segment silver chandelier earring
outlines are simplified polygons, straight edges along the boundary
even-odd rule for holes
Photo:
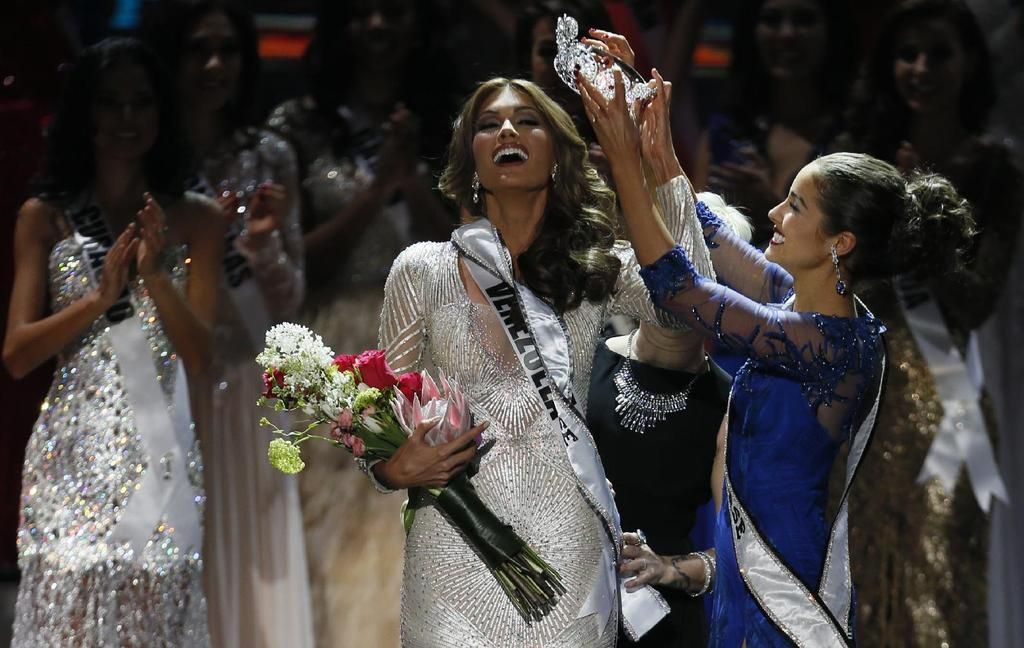
[[[555,162],[551,172],[551,178],[552,184],[556,184],[557,175],[558,171],[558,166],[557,162]]]
[[[479,204],[479,192],[481,185],[478,173],[474,171],[472,182],[473,193],[472,198],[474,204]]]
[[[840,295],[846,295],[847,291],[847,287],[840,274],[839,258],[835,244],[831,249],[831,255],[837,279],[836,288],[835,286],[836,292]]]

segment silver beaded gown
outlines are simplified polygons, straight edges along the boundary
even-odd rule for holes
[[[161,519],[139,555],[109,539],[145,471],[159,469],[147,463],[110,338],[109,322],[101,315],[81,337],[64,349],[58,358],[54,378],[26,450],[18,538],[20,581],[14,624],[13,648],[62,648],[104,646],[132,648],[207,647],[207,611],[202,585],[201,533],[186,536]],[[49,288],[52,313],[67,307],[94,288],[79,244],[70,236],[56,243],[49,257]],[[132,301],[150,347],[160,386],[170,406],[178,366],[177,357],[141,280],[131,285]],[[203,502],[202,463],[195,443],[188,454],[188,479],[201,520]],[[167,250],[167,266],[176,285],[183,288],[187,270],[184,247]]]
[[[396,259],[386,285],[380,339],[392,367],[399,373],[431,366],[444,371],[462,386],[476,422],[491,422],[483,437],[496,443],[482,458],[479,473],[472,478],[482,500],[561,573],[568,592],[542,621],[528,625],[517,613],[493,577],[453,527],[432,507],[419,508],[406,540],[402,600],[402,644],[407,648],[580,648],[606,648],[616,645],[618,613],[602,622],[594,615],[576,618],[590,591],[605,582],[599,567],[602,543],[610,542],[602,521],[580,493],[561,438],[551,434],[550,421],[536,390],[523,371],[491,306],[473,300],[460,275],[460,258],[453,243],[415,243]],[[614,248],[623,265],[613,296],[603,302],[586,302],[563,317],[571,347],[572,388],[584,413],[594,351],[603,324],[613,312],[667,324],[651,304],[630,245],[620,242]],[[680,192],[672,209],[663,209],[671,232],[688,249],[704,243],[699,231],[683,230],[685,210],[695,209],[688,192]]]

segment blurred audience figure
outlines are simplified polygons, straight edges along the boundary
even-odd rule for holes
[[[688,328],[674,329],[643,321],[629,333],[600,340],[594,356],[586,417],[607,476],[613,486],[623,529],[643,529],[645,541],[663,557],[641,580],[655,586],[671,607],[671,612],[635,643],[638,647],[683,648],[707,645],[708,631],[703,602],[686,584],[688,576],[685,563],[696,557],[693,550],[707,547],[692,540],[700,509],[712,500],[712,467],[715,459],[719,429],[725,414],[732,378],[705,354],[702,335]],[[742,237],[750,228],[745,217],[712,193],[699,195]],[[619,645],[628,645],[626,635],[620,631]]]
[[[797,171],[825,151],[828,144],[841,130],[842,109],[857,66],[858,35],[845,0],[754,0],[740,3],[733,27],[732,51],[725,111],[711,115],[698,149],[693,180],[697,189],[708,187],[751,215],[754,228],[753,245],[763,247],[772,236],[772,225],[764,214],[783,200]]]
[[[693,101],[693,93],[689,92],[688,74],[705,4],[704,0],[688,0],[673,12],[665,11],[655,16],[655,23],[659,25],[656,42],[646,43],[631,7],[616,3],[614,19],[599,0],[532,0],[521,10],[516,24],[515,43],[515,75],[530,79],[538,84],[568,112],[582,136],[590,145],[591,160],[607,182],[610,178],[605,160],[592,128],[584,113],[580,97],[557,76],[553,64],[557,49],[556,32],[557,18],[567,14],[577,20],[581,35],[597,48],[604,49],[635,67],[645,76],[649,75],[652,56],[648,51],[657,48],[656,58],[664,77],[672,82],[677,89],[673,94],[673,109],[674,133],[680,133],[676,143],[677,152],[683,159],[684,166],[689,166],[693,147],[687,134],[696,132]],[[612,32],[625,32],[624,27],[631,27],[636,37],[628,39]],[[633,52],[629,43],[641,43],[642,51]]]
[[[980,475],[962,472],[948,476],[957,483],[951,493],[935,478],[919,486],[916,481],[949,412],[942,405],[951,398],[941,387],[950,371],[971,372],[978,357],[973,333],[1001,303],[1018,236],[1024,203],[1020,175],[1005,147],[984,134],[995,96],[990,58],[982,32],[966,4],[960,0],[908,0],[889,12],[867,61],[850,115],[850,130],[836,146],[870,153],[894,163],[907,173],[919,168],[937,171],[949,178],[973,207],[978,229],[965,272],[954,278],[940,274],[921,284],[901,276],[863,296],[889,328],[890,367],[887,397],[880,412],[875,444],[861,468],[871,488],[853,492],[850,503],[852,565],[860,603],[860,642],[873,646],[987,646],[986,595],[989,518],[972,489]],[[940,381],[917,337],[925,324],[948,340],[960,358],[946,358]],[[973,443],[987,445],[995,434],[991,404],[984,396]],[[969,390],[959,395],[975,407],[976,395]],[[931,306],[934,317],[921,315]]]
[[[303,202],[303,226],[307,268],[307,296],[303,318],[338,353],[355,353],[376,347],[385,280],[393,260],[404,247],[423,239],[447,240],[455,221],[434,190],[433,168],[438,164],[449,136],[456,89],[450,85],[456,76],[441,47],[442,30],[423,30],[419,25],[438,22],[437,8],[429,0],[356,0],[322,2],[314,37],[307,53],[311,94],[287,101],[272,112],[268,125],[294,143],[298,156]],[[398,644],[403,533],[399,513],[403,498],[398,494],[380,498],[346,453],[329,447],[311,450],[300,480],[317,640],[320,646],[389,646]]]
[[[202,565],[202,464],[191,423],[185,372],[200,374],[209,363],[223,233],[219,207],[212,201],[185,190],[185,163],[170,84],[152,51],[134,39],[111,39],[86,49],[75,63],[50,132],[46,170],[39,194],[21,207],[15,234],[15,279],[2,356],[9,371],[18,378],[53,357],[59,366],[26,451],[18,541],[21,578],[12,645],[18,648],[45,646],[95,646],[121,642],[138,646],[207,646],[208,636]]]
[[[556,29],[557,19],[563,15],[570,15],[578,21],[581,36],[587,36],[590,28],[605,30],[611,29],[611,20],[600,1],[596,0],[533,0],[524,6],[518,17],[516,24],[514,51],[515,55],[515,77],[530,79],[542,87],[572,118],[578,130],[588,143],[595,140],[593,132],[585,115],[580,97],[559,78],[554,68],[554,59],[557,52]]]
[[[220,200],[226,232],[213,365],[192,388],[195,417],[206,468],[205,565],[212,646],[267,648],[286,645],[313,648],[313,634],[306,559],[297,481],[273,468],[266,459],[267,436],[259,434],[259,413],[254,404],[264,388],[254,358],[263,347],[264,332],[275,322],[294,317],[305,293],[296,159],[290,145],[277,134],[252,126],[259,62],[255,30],[250,16],[237,6],[217,0],[169,0],[153,7],[145,31],[175,79],[186,137],[195,158],[193,189]]]

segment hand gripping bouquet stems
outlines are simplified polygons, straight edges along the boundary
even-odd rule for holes
[[[436,382],[427,372],[395,375],[386,362],[383,350],[369,350],[356,355],[334,355],[317,334],[299,325],[284,322],[267,331],[265,348],[256,358],[263,370],[264,392],[258,404],[304,415],[302,430],[285,430],[263,417],[261,425],[272,427],[274,437],[268,448],[269,461],[284,473],[294,474],[304,469],[300,446],[311,439],[320,440],[345,449],[364,461],[388,460],[423,420],[440,419],[424,438],[431,445],[439,445],[460,436],[470,428],[470,414],[458,385],[442,374]],[[442,488],[424,488],[431,500],[480,557],[521,615],[529,622],[542,619],[565,592],[559,573],[482,502],[468,477],[463,472]],[[317,432],[327,427],[328,437]]]

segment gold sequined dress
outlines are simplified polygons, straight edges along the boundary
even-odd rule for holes
[[[915,483],[944,413],[932,378],[889,288],[879,288],[862,296],[886,324],[889,359],[885,397],[878,416],[875,436],[859,470],[859,484],[851,493],[849,503],[851,565],[857,596],[858,645],[881,648],[928,647],[968,648],[987,645],[986,602],[986,577],[989,521],[976,502],[964,472],[950,495],[936,479],[922,485]],[[841,491],[834,473],[831,490],[833,495]]]
[[[885,395],[879,414],[875,436],[866,454],[849,503],[851,567],[858,600],[858,644],[872,648],[921,647],[974,648],[988,645],[987,582],[990,520],[976,501],[964,470],[950,494],[935,479],[921,486],[916,481],[944,414],[932,377],[907,325],[892,288],[882,284],[860,295],[888,327],[889,370]],[[1016,289],[1004,285],[1017,240],[1024,202],[1019,173],[1004,146],[985,137],[971,137],[938,171],[950,179],[972,206],[979,231],[966,273],[935,278],[929,283],[953,339],[964,353],[969,334],[992,313],[1004,289]],[[981,402],[993,446],[998,447],[993,411],[986,397]],[[837,472],[833,474],[831,493],[834,501],[841,491]]]
[[[153,529],[148,543],[136,555],[127,544],[111,542],[111,534],[146,471],[161,469],[148,464],[111,339],[110,323],[103,315],[59,355],[53,382],[26,450],[18,541],[21,580],[16,604],[13,643],[14,648],[69,648],[118,645],[128,648],[202,647],[208,645],[206,607],[202,584],[201,533],[187,536],[161,519]],[[80,246],[72,236],[57,242],[48,257],[50,308],[54,313],[72,304],[95,288]],[[169,408],[176,377],[177,357],[141,279],[129,284],[136,315],[152,350],[152,360]],[[187,457],[188,482],[201,519],[203,498],[202,463],[195,443]],[[168,249],[168,269],[175,283],[182,289],[186,276],[184,248]]]

